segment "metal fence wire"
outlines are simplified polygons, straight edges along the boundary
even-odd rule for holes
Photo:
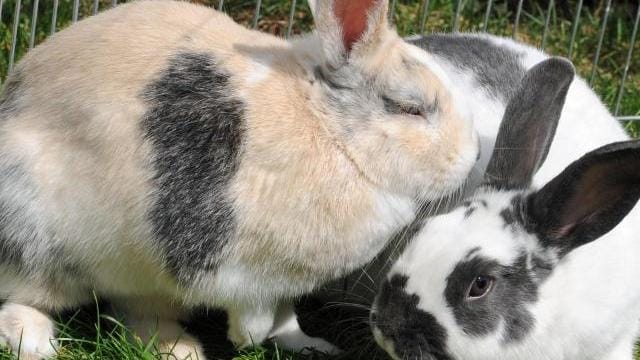
[[[49,35],[59,30],[57,26],[61,12],[70,13],[71,24],[80,20],[82,7],[85,16],[95,15],[100,11],[119,5],[117,0],[0,0],[0,18],[11,37],[6,62],[0,65],[0,74],[5,74],[13,68],[21,45],[19,40],[25,36],[24,32],[28,32],[28,50],[43,38],[37,34],[39,15],[44,7],[49,7],[50,23]],[[640,120],[640,109],[633,109],[634,114],[622,114],[621,110],[628,80],[633,70],[631,66],[639,61],[637,51],[634,55],[640,18],[640,7],[637,0],[615,0],[600,0],[600,8],[597,33],[587,36],[597,36],[597,46],[591,60],[591,71],[586,78],[591,85],[596,80],[600,63],[609,57],[602,45],[610,25],[609,17],[614,6],[626,6],[627,10],[633,9],[634,13],[629,16],[626,25],[632,28],[629,38],[620,40],[628,43],[628,49],[624,63],[617,66],[618,74],[606,80],[617,84],[617,91],[610,102],[611,110],[621,121]],[[542,5],[544,22],[539,43],[534,44],[544,49],[548,47],[552,14],[557,14],[563,9],[571,8],[571,29],[565,33],[567,49],[565,56],[574,60],[580,26],[585,17],[593,17],[593,13],[585,13],[585,2],[597,3],[593,0],[505,0],[509,5],[510,12],[505,23],[505,34],[526,41],[518,35],[522,19],[528,15],[525,7]],[[505,4],[492,0],[450,0],[453,15],[446,29],[453,32],[461,30],[462,11],[464,7],[472,6],[480,9],[480,16],[470,20],[480,23],[472,29],[479,31],[487,31],[490,20],[496,16],[496,6]],[[392,21],[403,3],[419,3],[418,14],[414,14],[418,23],[413,32],[423,33],[440,29],[426,29],[432,7],[430,2],[442,2],[447,0],[390,0],[390,17]],[[286,2],[289,9],[285,27],[281,35],[287,37],[291,36],[297,20],[297,13],[305,0],[282,0],[278,3]],[[265,7],[262,0],[253,0],[251,19],[246,22],[249,27],[257,28]],[[233,8],[233,3],[241,2],[246,5],[249,0],[200,0],[199,3],[206,3],[223,12]],[[11,11],[10,16],[2,15],[3,11]],[[5,19],[11,20],[11,24],[6,23]],[[615,25],[620,26],[619,19]]]

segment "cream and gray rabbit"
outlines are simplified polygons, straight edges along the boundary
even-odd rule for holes
[[[0,99],[0,297],[6,300],[0,311],[0,341],[29,360],[55,354],[55,330],[49,313],[93,301],[93,293],[108,299],[140,337],[155,336],[161,348],[181,358],[190,354],[203,358],[200,344],[180,328],[179,321],[195,305],[225,309],[229,316],[229,339],[241,348],[273,337],[282,347],[334,349],[329,343],[302,334],[290,304],[295,298],[368,262],[388,241],[391,235],[412,220],[420,203],[448,195],[462,185],[477,158],[478,142],[471,122],[456,110],[442,70],[416,47],[403,41],[387,23],[388,2],[382,0],[318,1],[315,33],[290,41],[246,29],[211,8],[175,1],[135,1],[82,21],[58,33],[28,53],[11,74]]]

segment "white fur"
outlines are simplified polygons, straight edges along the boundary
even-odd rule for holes
[[[246,77],[246,81],[248,86],[252,86],[267,79],[271,71],[271,62],[273,61],[269,56],[264,56],[260,58],[254,59],[249,63],[251,68]]]
[[[56,345],[53,322],[48,316],[34,308],[22,305],[11,303],[7,303],[0,310],[0,346],[7,346],[19,355],[21,359],[30,360],[36,360],[51,357],[56,354]]]

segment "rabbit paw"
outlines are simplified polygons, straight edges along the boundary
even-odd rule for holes
[[[19,353],[19,358],[25,360],[34,360],[50,358],[56,355],[56,343],[54,339],[54,325],[51,319],[45,314],[36,309],[31,307],[13,303],[6,303],[0,310],[0,345],[6,346],[15,353]]]
[[[190,335],[184,334],[177,340],[173,341],[167,340],[160,342],[158,346],[163,360],[206,360],[202,347],[199,341]]]

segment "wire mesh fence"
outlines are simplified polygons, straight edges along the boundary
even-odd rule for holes
[[[640,62],[640,52],[637,35],[640,18],[640,7],[637,0],[508,0],[504,1],[484,0],[390,0],[390,19],[403,35],[441,31],[485,31],[511,37],[573,60],[582,76],[594,87],[614,114],[622,121],[640,120],[640,74],[636,72]],[[0,79],[4,79],[20,57],[48,36],[73,23],[126,1],[110,0],[0,0]],[[247,26],[287,37],[309,30],[311,26],[311,17],[305,0],[192,0],[225,12]]]

